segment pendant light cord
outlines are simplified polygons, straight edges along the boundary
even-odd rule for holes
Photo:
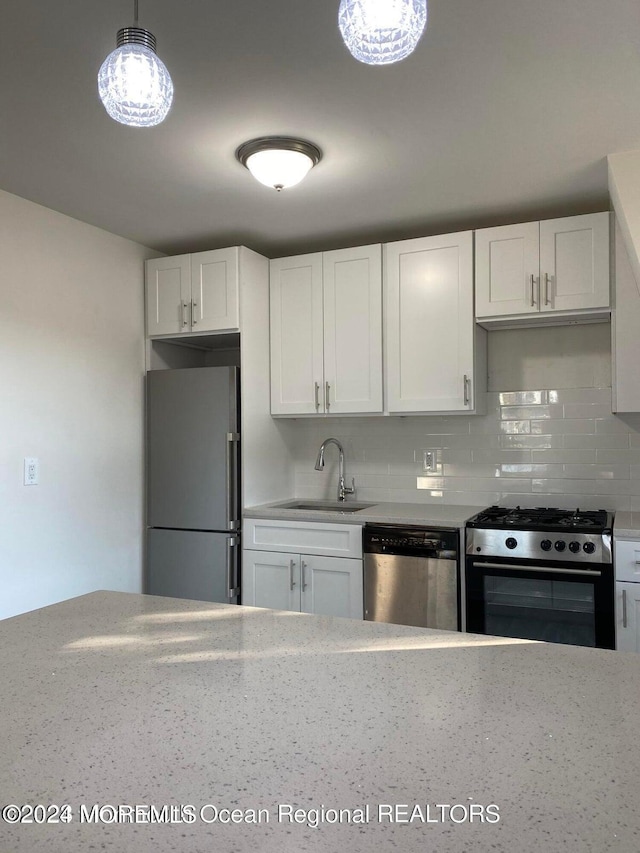
[[[138,27],[138,0],[134,0],[134,25]]]

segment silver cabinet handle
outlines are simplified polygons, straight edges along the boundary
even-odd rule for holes
[[[549,276],[546,272],[544,276],[545,283],[544,294],[545,292],[544,301],[545,306],[550,304],[549,291]]]
[[[640,560],[636,560],[635,563],[636,565],[640,565]]]
[[[627,607],[626,590],[623,589],[622,594],[622,599],[623,621],[623,627],[626,628],[627,626]]]
[[[227,540],[227,595],[230,600],[236,597],[240,593],[238,582],[237,559],[237,548],[238,540],[236,536],[229,536]]]
[[[535,307],[534,285],[534,276],[532,273],[530,276],[530,287],[531,303],[531,307]]]
[[[463,401],[465,406],[468,406],[470,402],[470,381],[469,376],[465,374],[463,377]]]
[[[290,591],[293,591],[295,586],[294,576],[295,560],[291,559],[289,564],[290,580]]]
[[[317,413],[319,410],[320,405],[319,398],[319,383],[315,381],[314,386],[314,393],[315,409]]]
[[[307,588],[305,568],[307,567],[307,564],[302,559],[301,564],[301,573],[302,589],[303,591]]]
[[[196,301],[192,300],[191,307],[192,305],[191,312],[191,325],[194,326],[197,324],[197,313],[196,311],[198,304]]]
[[[330,406],[330,386],[329,382],[325,382],[325,408],[326,412],[329,412]]]
[[[182,302],[182,326],[187,328],[188,324],[187,311],[188,307],[188,303],[186,302]]]

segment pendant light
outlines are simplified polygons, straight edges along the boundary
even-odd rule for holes
[[[373,65],[381,65],[394,63],[402,60],[411,54],[417,45],[425,29],[427,20],[427,0],[341,0],[338,15],[339,28],[345,43],[351,54],[362,63]]]
[[[318,147],[307,141],[289,137],[261,137],[246,142],[237,149],[236,157],[250,172],[260,182],[279,191],[298,184],[321,159],[322,153]]]
[[[156,38],[151,32],[138,26],[138,0],[134,0],[134,26],[120,29],[117,34],[117,47],[103,62],[98,75],[98,89],[100,98],[109,116],[122,124],[137,127],[148,127],[162,123],[169,111],[173,98],[173,83],[166,67],[156,54]]]

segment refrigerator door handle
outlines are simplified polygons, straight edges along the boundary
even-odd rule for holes
[[[228,597],[230,600],[239,595],[240,591],[238,581],[237,552],[238,538],[234,536],[229,536],[227,540],[227,583]]]
[[[237,491],[238,475],[238,451],[239,433],[229,432],[226,437],[226,483],[227,505],[227,530],[237,530],[239,526],[239,522],[237,517],[238,499]]]

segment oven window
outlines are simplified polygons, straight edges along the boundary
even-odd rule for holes
[[[593,583],[485,575],[484,583],[485,633],[494,635],[594,647],[596,642],[595,627],[595,591]]]

